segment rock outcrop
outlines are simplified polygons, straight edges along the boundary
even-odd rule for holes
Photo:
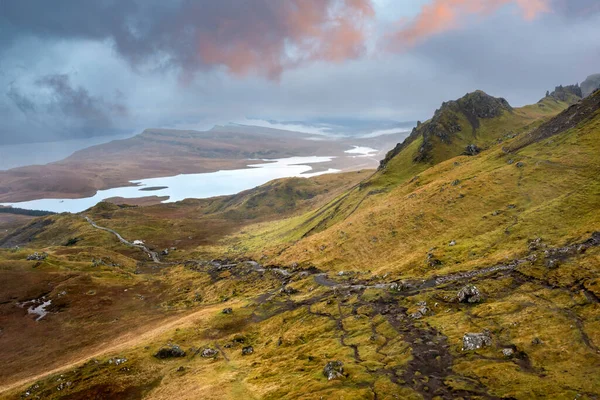
[[[157,353],[154,354],[154,357],[160,359],[177,358],[186,356],[186,352],[179,346],[174,344],[170,344],[159,349]]]
[[[343,378],[344,374],[343,363],[340,361],[329,361],[326,365],[323,370],[323,374],[329,381],[334,379]]]
[[[461,303],[477,303],[481,301],[481,294],[476,286],[472,285],[467,285],[460,290],[457,295],[458,301]]]
[[[560,86],[555,87],[555,89],[549,96],[563,102],[572,103],[576,102],[579,99],[583,98],[582,90],[578,84],[574,85]]]
[[[404,142],[399,144],[387,154],[380,164],[380,169],[384,169],[390,160],[418,138],[422,136],[423,142],[412,160],[417,163],[431,161],[433,145],[432,139],[436,138],[446,144],[450,144],[456,135],[466,129],[470,129],[474,134],[480,126],[480,121],[484,119],[490,119],[498,117],[504,113],[514,111],[506,99],[492,97],[482,91],[474,91],[455,101],[444,102],[440,109],[436,110],[432,119],[415,127],[409,136]],[[464,120],[468,121],[469,126],[460,123]]]
[[[462,351],[470,351],[479,349],[483,347],[489,346],[493,343],[489,332],[485,331],[481,333],[466,333],[463,337],[463,344]]]

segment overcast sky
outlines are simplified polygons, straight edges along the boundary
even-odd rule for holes
[[[176,1],[150,0],[29,0],[0,0],[0,143],[87,136],[139,131],[147,127],[188,127],[207,128],[214,124],[253,119],[288,121],[351,118],[406,121],[428,119],[440,103],[477,89],[508,99],[513,106],[535,102],[556,85],[580,82],[589,74],[600,72],[600,2],[596,0],[187,0]]]

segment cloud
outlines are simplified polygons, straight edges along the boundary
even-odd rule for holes
[[[510,4],[516,4],[521,10],[523,18],[527,20],[533,20],[541,13],[550,11],[550,0],[433,0],[428,4],[423,6],[420,13],[413,19],[409,21],[399,21],[401,28],[387,35],[385,39],[387,48],[392,51],[403,51],[418,44],[431,37],[449,31],[459,29],[468,15],[484,16],[496,12],[500,7]]]
[[[20,130],[29,130],[28,136],[35,136],[36,132],[45,132],[45,136],[52,139],[62,139],[74,137],[86,137],[100,135],[112,134],[120,131],[116,128],[117,122],[121,122],[129,116],[128,107],[117,101],[110,101],[100,96],[92,96],[87,89],[81,86],[74,86],[68,74],[48,74],[35,79],[29,90],[20,88],[13,82],[6,93],[6,97],[22,112],[24,118],[20,123]]]
[[[183,78],[191,79],[196,72],[213,68],[224,67],[234,74],[243,76],[253,71],[277,79],[284,70],[316,61],[339,62],[360,57],[365,49],[365,29],[375,14],[370,0],[291,0],[283,1],[261,0],[246,1],[228,0],[181,0],[166,3],[158,0],[126,0],[85,3],[77,0],[60,0],[51,2],[40,0],[28,2],[0,2],[0,19],[9,27],[4,42],[9,43],[25,35],[63,39],[111,40],[116,51],[136,68],[149,64],[155,66],[180,68]]]

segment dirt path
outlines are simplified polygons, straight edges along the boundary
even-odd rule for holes
[[[103,356],[125,350],[136,346],[156,338],[164,333],[177,327],[182,327],[194,324],[197,320],[214,315],[216,312],[220,311],[223,305],[221,303],[216,305],[207,307],[187,315],[174,317],[161,322],[155,321],[152,324],[155,328],[144,326],[115,338],[111,341],[98,344],[86,356],[76,358],[54,369],[30,376],[0,387],[0,395],[28,384],[45,378],[51,375],[72,369],[94,358],[99,358]]]
[[[153,262],[157,263],[161,263],[159,258],[157,252],[152,251],[143,244],[135,244],[123,238],[119,233],[112,229],[100,226],[93,222],[89,217],[85,216],[86,221],[93,227],[97,229],[103,230],[113,234],[119,239],[119,241],[128,246],[134,247],[138,248],[147,254],[151,258]]]

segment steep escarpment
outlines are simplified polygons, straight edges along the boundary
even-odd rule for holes
[[[505,113],[510,113],[514,110],[505,99],[492,97],[480,90],[469,94],[455,101],[444,102],[440,109],[436,110],[432,119],[414,128],[411,134],[404,142],[397,145],[381,162],[380,169],[385,168],[389,161],[405,149],[412,143],[419,139],[422,141],[416,153],[411,156],[415,163],[437,161],[434,147],[437,142],[449,147],[456,142],[463,142],[467,139],[475,139],[483,119],[493,119],[499,117]]]

